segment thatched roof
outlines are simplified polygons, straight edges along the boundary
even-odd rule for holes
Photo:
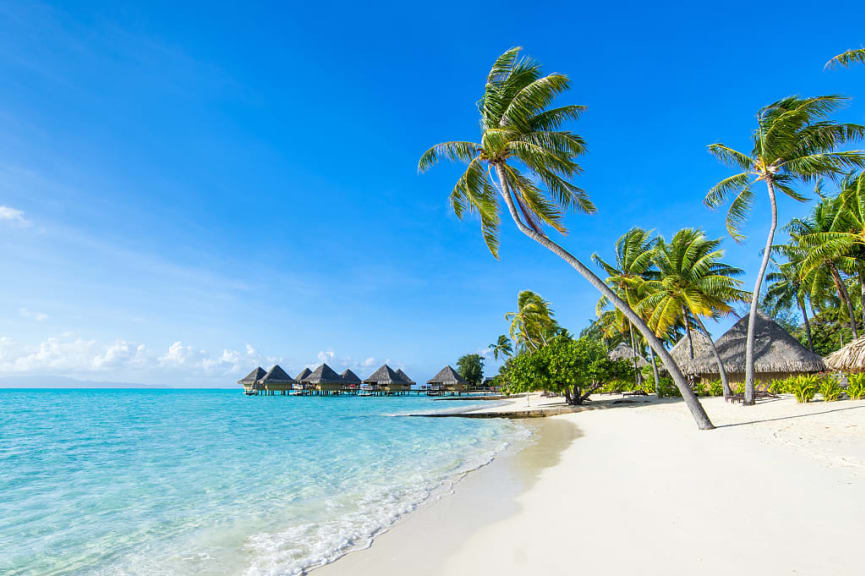
[[[312,372],[309,368],[305,368],[296,376],[295,380],[299,382],[305,382],[306,380]]]
[[[305,378],[304,382],[312,384],[339,384],[343,382],[342,378],[332,369],[325,363],[323,363],[314,370],[309,376]]]
[[[400,376],[403,380],[405,382],[411,385],[413,385],[417,383],[411,379],[402,369],[398,369],[397,372],[398,376]]]
[[[350,369],[346,369],[339,377],[347,384],[360,384],[361,382],[360,378]]]
[[[372,374],[362,381],[365,383],[382,385],[399,384],[405,384],[406,382],[400,375],[386,364],[384,364]]]
[[[266,375],[265,371],[259,366],[242,379],[238,380],[237,384],[246,385],[252,385]]]
[[[756,373],[789,373],[816,372],[825,370],[825,364],[820,356],[811,352],[803,346],[780,326],[764,314],[758,312],[755,324],[754,355],[754,368]],[[745,316],[714,343],[727,372],[732,374],[745,373],[746,342],[749,317]],[[717,363],[712,352],[706,352],[695,358],[692,368],[697,374],[712,374],[718,372]]]
[[[845,346],[829,355],[825,358],[825,362],[828,367],[833,370],[838,370],[846,372],[861,372],[865,371],[865,336],[855,340]]]
[[[261,379],[261,383],[265,385],[270,384],[293,384],[294,380],[278,365],[274,365]]]
[[[448,365],[432,378],[427,381],[428,384],[455,385],[460,384],[464,385],[468,383],[460,376],[458,372]]]
[[[612,350],[608,353],[608,357],[612,360],[627,360],[633,363],[633,358],[637,357],[637,366],[641,367],[649,365],[644,358],[632,350],[632,348],[623,342],[621,342]]]
[[[689,341],[686,333],[670,350],[671,355],[676,362],[683,374],[695,374],[691,362],[691,356],[689,350]],[[693,352],[694,360],[703,354],[712,354],[711,349],[711,341],[707,335],[700,331],[692,330],[691,334],[693,346]]]

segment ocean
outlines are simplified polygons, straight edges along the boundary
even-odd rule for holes
[[[454,402],[436,402],[426,397],[247,397],[239,390],[0,390],[0,575],[231,575],[260,576],[293,575],[335,559],[352,549],[369,545],[373,537],[425,501],[447,492],[458,477],[488,462],[511,443],[524,441],[529,433],[525,427],[508,420],[398,417],[406,413],[456,407]]]

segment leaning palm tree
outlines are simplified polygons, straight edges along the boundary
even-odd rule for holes
[[[800,201],[806,200],[792,188],[799,181],[813,181],[825,176],[836,177],[854,167],[865,165],[865,154],[861,151],[837,151],[838,147],[849,141],[865,136],[865,127],[856,124],[838,123],[828,120],[829,114],[840,107],[845,99],[838,96],[822,96],[810,98],[788,97],[761,109],[757,117],[757,128],[752,135],[753,147],[750,153],[742,153],[720,143],[709,145],[710,152],[725,163],[740,171],[736,174],[726,178],[711,188],[704,200],[709,207],[717,207],[733,196],[727,218],[727,228],[731,235],[739,241],[742,237],[738,230],[750,210],[753,200],[753,185],[761,180],[766,183],[771,208],[771,221],[760,268],[752,295],[746,344],[746,371],[744,404],[754,405],[754,327],[760,290],[766,271],[777,226],[776,191]]]
[[[596,253],[592,253],[592,260],[609,275],[605,282],[612,287],[623,301],[633,309],[639,300],[634,283],[646,279],[651,275],[652,259],[652,250],[656,241],[652,238],[652,232],[644,230],[635,226],[618,239],[615,246],[615,264],[608,263]],[[639,386],[640,374],[637,364],[637,343],[631,323],[617,310],[616,315],[622,315],[624,323],[627,327],[632,349],[636,385]],[[596,308],[599,316],[607,304],[607,299],[602,295]],[[655,365],[653,351],[652,354],[653,367]]]
[[[850,65],[858,62],[865,64],[865,48],[861,48],[859,49],[854,49],[848,50],[834,57],[826,63],[825,68],[831,68],[840,65],[848,68]]]
[[[692,320],[707,337],[717,362],[725,399],[732,396],[723,363],[712,339],[700,317],[716,317],[732,313],[731,303],[747,301],[750,294],[740,289],[741,281],[736,277],[742,275],[742,270],[720,262],[724,252],[720,247],[720,240],[710,240],[699,230],[685,228],[677,232],[669,244],[660,238],[653,252],[655,265],[658,271],[658,279],[645,281],[644,286],[646,296],[637,307],[638,311],[645,311],[648,316],[648,326],[658,333],[664,333],[677,324],[683,324],[688,338],[690,357],[695,358],[691,330]]]
[[[500,199],[518,229],[525,235],[558,256],[580,273],[598,290],[610,300],[647,339],[654,350],[670,368],[670,373],[701,430],[712,428],[711,422],[667,351],[636,313],[581,261],[548,236],[546,226],[564,234],[564,214],[573,210],[591,214],[596,211],[587,194],[571,181],[581,170],[576,159],[586,150],[582,137],[562,128],[565,123],[578,118],[585,107],[574,105],[549,108],[556,96],[569,88],[569,79],[563,74],[542,75],[539,64],[528,58],[520,58],[520,48],[511,48],[497,59],[488,75],[484,92],[478,103],[481,120],[481,142],[453,141],[436,145],[423,154],[419,161],[419,171],[426,171],[443,158],[467,163],[466,171],[458,180],[450,196],[451,205],[459,218],[468,210],[479,214],[484,238],[490,251],[497,257]]]
[[[497,361],[501,357],[509,357],[513,354],[513,350],[511,340],[505,335],[503,334],[498,337],[497,342],[489,345],[489,348]]]
[[[773,314],[777,314],[779,311],[789,309],[795,305],[799,310],[802,316],[808,342],[809,349],[814,353],[814,348],[810,323],[805,302],[808,295],[802,284],[801,273],[797,262],[789,261],[780,263],[772,259],[776,271],[768,273],[765,280],[769,283],[764,298],[764,302]]]
[[[506,313],[505,318],[510,321],[510,339],[517,343],[517,348],[523,351],[535,351],[546,345],[559,331],[559,327],[554,318],[554,314],[549,303],[536,293],[525,289],[518,294],[518,311]]]

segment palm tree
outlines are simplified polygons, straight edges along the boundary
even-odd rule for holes
[[[606,280],[607,284],[614,288],[619,297],[633,309],[639,301],[635,283],[648,278],[651,274],[652,260],[652,250],[656,241],[652,238],[652,232],[644,230],[638,227],[634,227],[619,238],[615,246],[615,264],[606,263],[597,253],[593,253],[591,259],[609,275]],[[637,342],[635,338],[632,324],[617,310],[615,315],[623,317],[620,323],[625,325],[629,335],[632,349],[636,384],[639,387],[640,375],[637,364]],[[598,302],[597,309],[599,316],[607,304],[607,300],[603,295]],[[652,359],[653,369],[657,372],[654,354],[650,345],[649,349]],[[658,382],[657,373],[654,381],[657,387]]]
[[[796,262],[791,261],[779,263],[772,259],[776,271],[768,274],[766,279],[769,284],[764,298],[764,302],[773,314],[777,314],[780,310],[791,308],[795,303],[802,315],[803,321],[810,351],[814,352],[810,323],[805,302],[807,295],[802,284],[800,271]]]
[[[752,295],[746,344],[745,404],[754,405],[754,325],[760,291],[770,255],[777,224],[776,190],[800,201],[806,200],[792,188],[797,181],[814,181],[824,176],[835,177],[852,168],[865,165],[865,154],[861,151],[836,151],[844,142],[863,137],[865,127],[856,124],[838,123],[828,120],[828,116],[842,104],[844,99],[838,96],[822,96],[811,98],[788,97],[761,109],[757,117],[757,128],[752,135],[753,147],[750,153],[742,153],[720,143],[710,145],[708,150],[723,162],[741,171],[721,181],[710,189],[705,199],[707,206],[718,207],[734,194],[727,216],[727,229],[736,240],[743,238],[738,229],[750,210],[753,199],[753,185],[760,180],[766,183],[771,208],[771,222],[760,268]]]
[[[833,231],[844,220],[840,210],[841,204],[839,198],[824,198],[806,219],[793,219],[786,227],[790,235],[790,242],[782,250],[798,264],[800,277],[804,285],[809,287],[811,300],[819,302],[825,300],[826,287],[832,282],[841,302],[846,308],[850,325],[854,338],[858,338],[853,305],[841,272],[851,273],[857,268],[857,260],[850,255],[853,245],[843,249],[843,243],[838,241],[840,235]]]
[[[658,271],[658,279],[644,281],[644,288],[647,295],[638,305],[638,311],[644,311],[648,316],[648,325],[657,333],[664,333],[677,324],[684,324],[689,344],[690,358],[694,358],[691,324],[692,320],[708,338],[718,366],[725,398],[732,396],[723,364],[712,339],[701,318],[705,316],[714,318],[732,312],[731,302],[747,301],[749,294],[740,289],[741,281],[736,277],[742,275],[742,270],[720,262],[724,252],[720,247],[720,240],[708,240],[702,231],[686,228],[677,232],[669,244],[660,237],[653,252],[655,265]]]
[[[831,68],[839,65],[847,67],[857,62],[865,64],[865,48],[858,49],[854,49],[848,50],[834,57],[826,63],[825,68]]]
[[[489,345],[489,349],[492,350],[495,359],[498,360],[500,356],[505,357],[509,357],[513,354],[513,350],[511,340],[506,335],[502,334],[498,338],[497,342]]]
[[[542,75],[539,64],[528,58],[520,58],[520,48],[512,48],[503,53],[495,62],[487,78],[484,93],[478,103],[481,120],[481,142],[453,141],[432,146],[419,160],[419,171],[424,172],[443,158],[465,162],[468,166],[450,194],[451,205],[459,218],[467,210],[479,213],[483,235],[491,252],[497,256],[500,198],[517,228],[525,235],[564,260],[610,300],[646,338],[668,367],[700,429],[710,429],[713,425],[667,351],[636,313],[582,262],[548,236],[544,224],[564,233],[564,213],[574,210],[590,214],[596,211],[587,194],[570,181],[582,170],[576,160],[586,150],[583,138],[561,127],[567,122],[578,118],[585,107],[574,105],[549,108],[556,96],[569,88],[569,79],[563,74]]]
[[[546,345],[549,340],[557,334],[559,327],[553,318],[554,314],[548,302],[539,295],[531,291],[525,290],[518,293],[518,311],[506,313],[505,318],[510,321],[510,339],[517,343],[517,348],[523,351],[534,351]]]

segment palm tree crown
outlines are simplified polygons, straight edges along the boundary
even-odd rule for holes
[[[506,313],[505,318],[511,322],[510,329],[510,339],[514,341],[520,350],[537,350],[547,343],[557,332],[559,328],[556,322],[553,318],[554,314],[550,307],[549,303],[536,293],[526,290],[518,293],[518,311]]]
[[[489,73],[483,95],[478,103],[481,132],[480,142],[453,141],[437,144],[425,152],[419,160],[418,169],[423,173],[443,158],[466,163],[467,167],[450,194],[450,202],[456,215],[461,218],[466,210],[479,213],[485,242],[492,253],[498,255],[499,196],[492,181],[491,171],[501,169],[505,182],[500,182],[501,194],[506,194],[514,201],[526,223],[541,235],[544,223],[563,233],[566,231],[562,221],[565,211],[574,210],[594,214],[595,208],[587,194],[571,182],[571,178],[582,171],[575,159],[586,151],[582,137],[560,127],[567,121],[577,119],[585,107],[577,105],[548,108],[556,96],[569,88],[569,79],[563,74],[542,75],[540,65],[530,58],[520,56],[520,47],[507,51],[498,58]]]
[[[856,124],[831,122],[827,120],[828,115],[839,108],[846,99],[838,96],[822,96],[810,98],[789,97],[762,108],[757,117],[758,125],[752,136],[753,148],[749,155],[718,143],[710,145],[709,151],[723,162],[742,171],[723,180],[711,188],[705,199],[707,206],[716,207],[735,194],[728,212],[727,229],[734,238],[742,239],[739,228],[746,217],[753,200],[752,185],[763,180],[790,197],[800,201],[806,199],[792,188],[796,180],[813,181],[824,176],[838,176],[852,168],[865,165],[865,154],[861,151],[836,151],[837,147],[850,140],[861,138],[865,133],[865,127]]]
[[[848,68],[850,65],[858,62],[865,64],[865,48],[861,48],[859,49],[854,49],[848,50],[834,57],[826,63],[826,68],[831,68],[840,65]]]

